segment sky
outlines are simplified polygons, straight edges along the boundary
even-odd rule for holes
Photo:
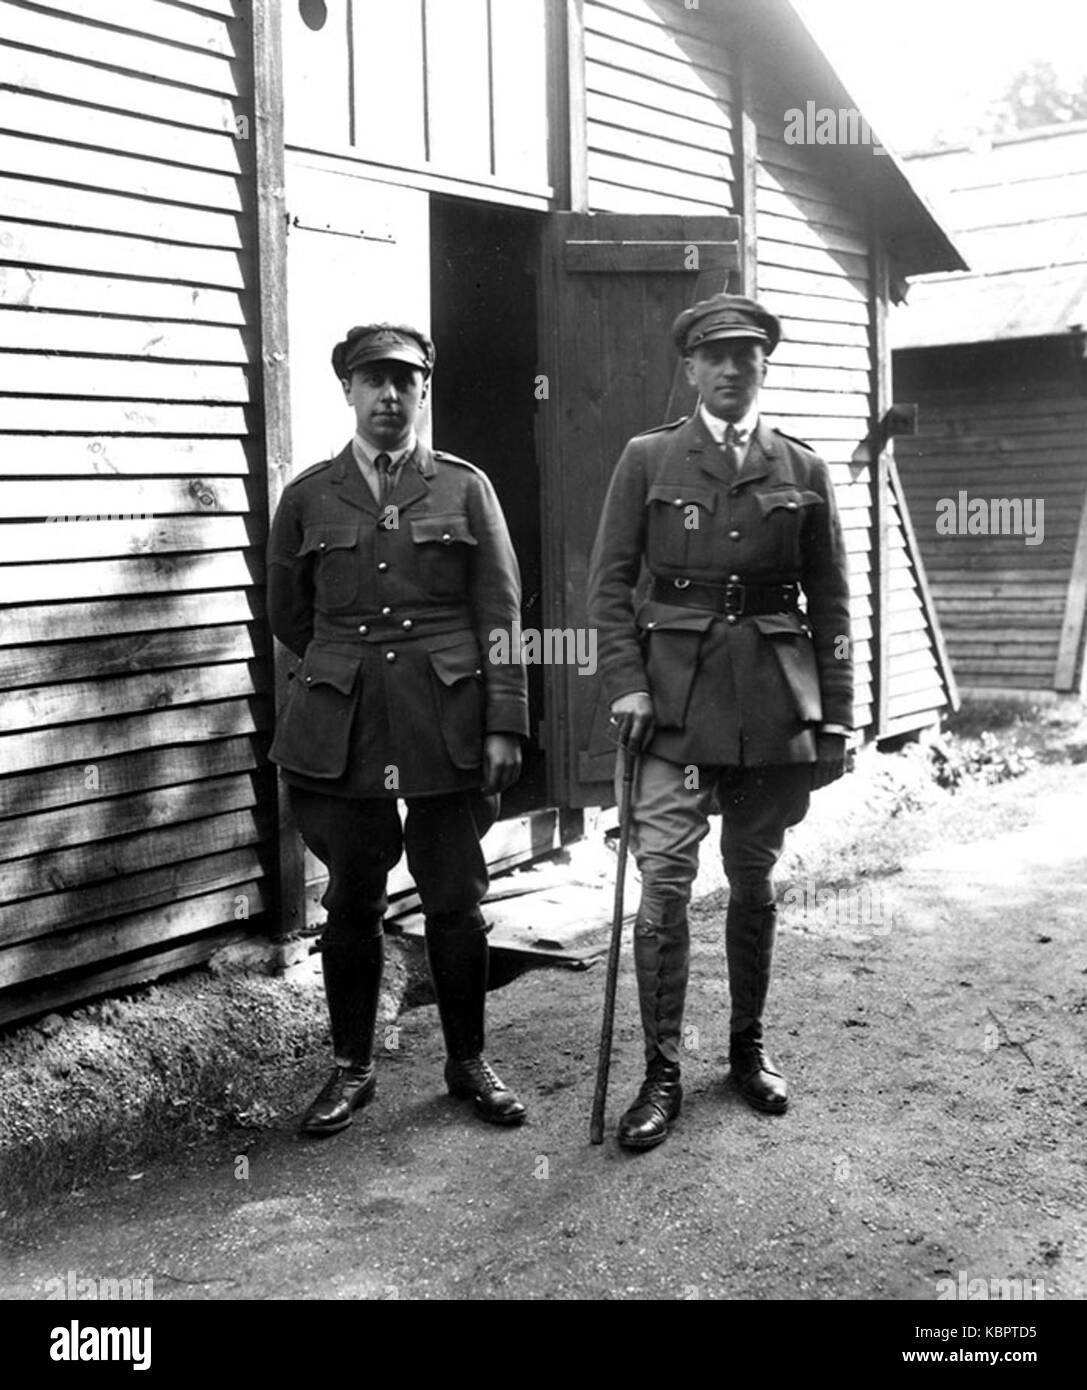
[[[1063,76],[1077,80],[1087,73],[1087,0],[793,0],[879,137],[902,154],[926,146],[938,131],[963,129],[964,136],[1014,75],[1035,58],[1049,59]]]

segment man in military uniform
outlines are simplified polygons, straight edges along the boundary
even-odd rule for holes
[[[773,314],[748,297],[720,295],[686,309],[673,324],[673,337],[701,401],[693,416],[630,439],[612,477],[591,561],[589,614],[599,633],[600,664],[613,723],[628,755],[641,754],[633,795],[632,843],[643,881],[633,945],[647,1059],[646,1081],[618,1127],[620,1145],[641,1150],[663,1142],[681,1107],[680,1038],[689,962],[687,910],[701,842],[715,798],[722,814],[722,854],[730,888],[725,940],[731,1000],[730,1070],[744,1100],[765,1113],[782,1113],[788,1104],[785,1081],[763,1047],[762,1021],[777,921],[771,873],[783,847],[785,832],[807,813],[810,792],[842,775],[853,713],[847,558],[827,466],[807,446],[771,428],[759,416],[757,397],[782,328]],[[635,611],[633,593],[643,561],[653,581],[648,597]]]
[[[339,1132],[375,1092],[373,1041],[382,971],[386,877],[404,850],[424,908],[426,945],[448,1056],[444,1077],[451,1095],[469,1099],[483,1120],[506,1126],[524,1121],[525,1107],[483,1058],[488,951],[480,904],[489,883],[480,839],[498,816],[498,796],[520,775],[520,739],[528,732],[524,667],[485,661],[495,631],[510,633],[520,616],[520,575],[496,492],[478,467],[420,444],[414,428],[429,388],[435,349],[426,335],[410,327],[379,324],[352,328],[332,352],[332,366],[356,418],[356,435],[338,456],[306,470],[286,487],[271,527],[267,608],[274,635],[300,659],[278,722],[270,757],[281,766],[302,838],[330,870],[321,954],[336,1066],[301,1122],[304,1133]],[[396,798],[408,804],[402,827]]]

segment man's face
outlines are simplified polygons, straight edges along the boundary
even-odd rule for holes
[[[712,341],[698,347],[685,360],[688,383],[698,390],[704,404],[711,414],[734,423],[744,417],[753,405],[766,375],[767,364],[763,344],[753,339],[732,338]]]
[[[421,370],[408,364],[395,361],[376,361],[354,369],[349,379],[341,379],[345,398],[355,411],[358,434],[380,450],[394,451],[406,443],[413,429],[426,397],[429,382]]]

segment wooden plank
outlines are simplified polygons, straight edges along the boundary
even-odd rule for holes
[[[16,735],[0,736],[0,773],[19,773],[68,763],[90,765],[97,760],[152,747],[250,734],[268,726],[267,710],[259,704],[254,711],[253,702],[239,699],[173,708],[164,713],[133,715]]]
[[[0,907],[0,944],[5,945],[36,938],[58,927],[69,929],[149,909],[263,877],[260,852],[251,846],[97,883]]]
[[[125,193],[174,203],[235,213],[243,211],[238,178],[225,173],[187,168],[181,165],[69,145],[37,140],[0,132],[0,167],[9,176],[21,175],[97,189],[106,192]]]
[[[245,411],[241,406],[167,403],[135,400],[102,401],[0,396],[0,432],[24,432],[38,434],[52,427],[59,432],[78,434],[99,433],[206,435],[227,435],[243,437],[248,433]]]
[[[629,14],[629,7],[623,10],[608,8],[599,3],[589,3],[585,11],[585,21],[588,32],[619,41],[630,49],[639,49],[652,56],[660,55],[698,71],[705,70],[728,77],[734,70],[734,61],[720,42],[699,37],[683,22],[694,10],[683,11],[676,6],[675,16],[664,23],[646,7],[640,7],[639,15]]]
[[[788,327],[791,334],[803,341],[814,340],[801,331],[807,328],[807,324],[799,325],[798,320],[813,320],[825,324],[851,324],[867,329],[868,315],[866,305],[861,302],[798,292],[778,288],[773,294],[774,310]],[[771,268],[771,278],[786,273]],[[815,337],[814,342],[823,340]]]
[[[718,126],[729,123],[733,102],[720,100],[717,96],[697,86],[689,86],[685,89],[668,84],[637,69],[632,70],[610,67],[599,61],[585,60],[586,109],[590,120],[594,115],[593,98],[595,94],[607,95],[706,124]]]
[[[202,515],[249,512],[250,506],[244,481],[234,478],[148,479],[108,477],[88,481],[70,480],[59,493],[56,481],[30,481],[8,482],[0,492],[0,518],[48,518],[56,524],[66,520],[70,522],[110,521],[126,516],[145,518],[191,513]],[[0,562],[13,559],[13,552],[0,552]]]
[[[244,443],[238,440],[124,438],[105,436],[0,435],[0,477],[94,477],[106,481],[139,474],[133,485],[142,487],[144,475],[196,475],[202,486],[209,483],[223,500],[223,510],[240,510],[238,485],[230,475],[247,475],[248,465]],[[179,479],[166,482],[166,488],[184,488],[190,485]],[[157,510],[166,510],[166,494],[156,497]],[[0,495],[1,507],[8,491],[7,485]],[[65,498],[72,496],[66,487]]]
[[[848,301],[866,309],[868,296],[867,282],[836,275],[813,273],[774,265],[763,260],[760,264],[760,283],[766,291],[789,293],[804,296]]]
[[[74,804],[81,804],[231,773],[269,771],[252,738],[237,737],[175,746],[153,748],[96,761],[93,765],[70,765],[0,778],[0,817],[21,816]]]
[[[264,910],[264,886],[255,880],[247,884],[157,908],[107,926],[53,934],[0,952],[0,989],[44,978],[49,975],[80,968],[168,941],[191,936],[214,927],[235,921],[239,897],[246,901],[247,921]]]
[[[731,156],[734,152],[734,143],[728,120],[723,115],[718,122],[691,119],[600,93],[594,93],[591,106],[591,120],[595,127],[610,126],[668,142],[673,146],[688,146],[722,156]]]
[[[867,374],[871,367],[871,356],[867,346],[825,343],[820,344],[794,341],[791,337],[783,338],[774,352],[771,367],[776,373],[779,368],[786,366],[797,367],[838,368]]]
[[[161,123],[166,122],[232,135],[239,133],[232,100],[228,97],[159,82],[150,77],[129,75],[50,53],[10,47],[0,42],[0,66],[7,86],[25,91],[136,114]]]
[[[78,681],[8,692],[0,708],[0,732],[14,732],[88,718],[94,719],[127,712],[166,708],[179,705],[254,695],[268,686],[246,663],[225,663],[220,665],[108,678],[100,681]]]
[[[769,373],[764,391],[767,402],[767,413],[776,415],[790,413],[811,417],[823,414],[840,418],[845,417],[857,422],[856,428],[860,437],[865,435],[867,395],[838,391],[800,390],[777,387]]]
[[[849,231],[844,229],[802,221],[794,217],[779,216],[764,210],[760,219],[760,233],[768,242],[783,243],[831,252],[842,252],[850,255],[863,256],[867,254],[870,238],[864,230]]]
[[[236,292],[136,279],[118,279],[95,274],[65,273],[21,266],[13,267],[0,264],[0,304],[28,309],[55,309],[100,314],[144,316],[152,320],[163,319],[242,326],[245,322],[240,296]]]
[[[0,259],[21,266],[65,268],[77,265],[84,271],[106,274],[128,274],[132,276],[204,286],[241,289],[245,283],[239,255],[233,251],[204,247],[191,247],[168,242],[72,229],[61,229],[14,221],[0,224]],[[57,307],[75,308],[75,304]]]
[[[246,402],[251,395],[246,373],[241,367],[164,363],[138,359],[110,360],[75,355],[29,354],[0,351],[0,381],[5,392],[17,392],[25,395],[70,397],[76,384],[80,396],[171,401]]]
[[[350,15],[353,51],[364,56],[379,33],[384,51],[398,54],[398,62],[364,62],[364,77],[351,83],[355,142],[360,153],[384,163],[425,164],[427,158],[426,97],[424,89],[423,4],[417,3],[389,5],[383,0],[354,0]],[[287,116],[292,125],[298,119],[289,102]],[[390,124],[388,112],[396,110],[396,121]],[[305,118],[308,129],[313,118]],[[297,94],[292,82],[291,97]]]
[[[254,777],[247,775],[221,777],[114,798],[107,803],[90,802],[30,815],[7,824],[0,849],[0,860],[31,858],[44,851],[52,853],[79,845],[100,843],[107,839],[254,807],[258,804]]]
[[[872,375],[868,370],[858,370],[828,366],[824,368],[813,366],[791,366],[779,361],[776,352],[769,368],[774,388],[813,391],[825,391],[858,395],[867,395]]]
[[[515,5],[492,3],[488,7],[491,49],[491,135],[494,176],[509,186],[550,193],[548,161],[549,116],[548,99],[548,0],[521,0]]]
[[[268,817],[258,808],[237,811],[110,840],[102,840],[68,849],[0,863],[0,901],[8,902],[121,877],[131,873],[259,843],[268,837]]]
[[[217,19],[163,0],[34,0],[37,7],[79,19],[182,45],[228,58],[235,56],[228,25]],[[229,10],[225,9],[220,12],[229,16]]]
[[[175,593],[163,598],[125,598],[121,603],[112,598],[90,603],[62,602],[58,604],[4,609],[0,633],[0,650],[9,645],[20,645],[44,640],[91,639],[99,636],[115,637],[127,632],[155,632],[164,627],[181,628],[251,621],[255,616],[253,602],[244,590],[193,593]]]
[[[731,181],[732,173],[732,160],[730,155],[696,148],[658,137],[642,134],[592,120],[588,129],[588,145],[591,150],[615,155],[649,165],[659,165],[665,168],[713,179]]]
[[[186,665],[254,660],[257,654],[247,625],[226,625],[194,629],[181,629],[94,639],[72,643],[45,642],[30,646],[0,648],[0,688],[6,690],[58,680],[69,681]]]
[[[249,358],[241,329],[140,319],[117,318],[0,308],[0,349],[28,352],[63,352],[114,358],[133,357],[205,363],[246,364]]]
[[[214,132],[194,129],[129,113],[106,111],[83,105],[75,109],[71,101],[0,88],[0,129],[15,133],[32,133],[38,138],[118,152],[239,176],[242,170],[234,127]]]
[[[173,243],[224,249],[240,249],[242,244],[238,217],[234,214],[208,211],[91,190],[0,177],[0,202],[6,217],[32,223],[51,223],[61,227],[122,233]]]
[[[633,159],[623,158],[604,153],[593,148],[590,140],[588,155],[589,178],[648,192],[670,194],[720,211],[732,203],[731,182],[726,177],[708,178],[682,170],[675,170]]]
[[[645,24],[654,26],[662,36],[677,35],[697,41],[715,54],[713,62],[725,71],[733,71],[735,54],[733,33],[730,25],[724,22],[716,9],[708,12],[692,0],[690,4],[685,0],[682,6],[659,6],[645,0],[588,0],[596,12],[606,9],[628,17],[634,10]],[[643,39],[646,46],[653,47],[651,40]]]
[[[741,292],[751,297],[758,296],[760,279],[758,250],[759,218],[757,183],[757,169],[759,157],[757,125],[753,115],[755,98],[756,77],[749,53],[745,50],[738,55],[737,72],[737,89],[735,174],[736,180],[735,196],[742,222],[741,241],[742,246],[739,285]]]
[[[866,284],[868,279],[867,262],[866,256],[838,251],[821,250],[787,241],[774,240],[763,237],[758,242],[760,261],[764,264],[814,273],[848,278],[854,284]]]
[[[691,198],[635,188],[591,177],[588,184],[588,205],[593,212],[632,213],[642,215],[665,213],[704,215],[709,211],[727,211],[732,207],[730,190],[723,190],[716,202],[710,203]]]
[[[4,37],[6,41],[50,53],[75,57],[84,62],[97,64],[233,97],[239,96],[230,60],[224,56],[196,52],[152,39],[126,34],[7,4],[4,8]]]
[[[585,48],[587,65],[600,65],[652,79],[671,88],[686,92],[705,93],[721,104],[735,104],[734,84],[724,73],[696,66],[685,58],[674,58],[601,35],[586,25]],[[667,100],[662,109],[674,109]]]
[[[1087,499],[1080,505],[1080,516],[1065,610],[1062,623],[1059,648],[1054,675],[1054,688],[1061,692],[1076,690],[1078,674],[1082,674],[1084,638],[1087,633]]]
[[[565,148],[558,167],[569,176],[569,206],[573,212],[586,212],[591,205],[588,171],[587,131],[589,115],[588,68],[585,51],[584,0],[566,0],[562,17],[565,34],[565,57],[567,78],[554,108],[555,118],[563,121]],[[558,58],[560,69],[563,56],[560,51]]]
[[[492,173],[490,49],[487,0],[458,0],[457,6],[429,3],[426,9],[425,57],[426,71],[428,152],[430,164],[440,172],[463,176]]]
[[[848,232],[856,236],[864,236],[864,225],[857,217],[844,210],[840,205],[823,202],[802,195],[795,191],[775,185],[768,175],[759,181],[758,202],[761,213],[779,218],[804,222],[817,229],[820,233],[825,229]]]
[[[45,987],[29,991],[16,989],[0,992],[0,1027],[23,1021],[101,996],[152,982],[203,963],[225,946],[246,939],[253,929],[246,924],[242,926],[233,923],[203,934],[194,942],[82,975],[78,979],[50,980]]]
[[[706,242],[652,241],[637,242],[612,240],[587,241],[573,240],[566,242],[564,250],[564,268],[569,273],[673,273],[690,275],[692,270],[721,273],[722,278],[739,264],[738,246],[735,241]],[[692,266],[692,250],[698,253]]]
[[[243,587],[259,581],[262,565],[256,556],[225,552],[219,553],[7,566],[4,571],[5,589],[3,597],[8,603],[17,594],[20,604],[111,595],[117,599],[133,596],[201,589],[223,589]]]

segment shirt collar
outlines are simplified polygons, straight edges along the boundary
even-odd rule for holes
[[[415,451],[417,444],[417,438],[413,430],[407,444],[397,451],[381,450],[376,449],[357,433],[353,436],[352,443],[357,459],[373,466],[379,453],[387,453],[392,461],[391,466],[394,470],[399,467],[402,462]]]
[[[708,411],[704,403],[700,403],[699,408],[702,420],[715,442],[723,444],[729,423]],[[734,423],[741,447],[749,441],[755,430],[759,416],[757,401],[742,419]]]

